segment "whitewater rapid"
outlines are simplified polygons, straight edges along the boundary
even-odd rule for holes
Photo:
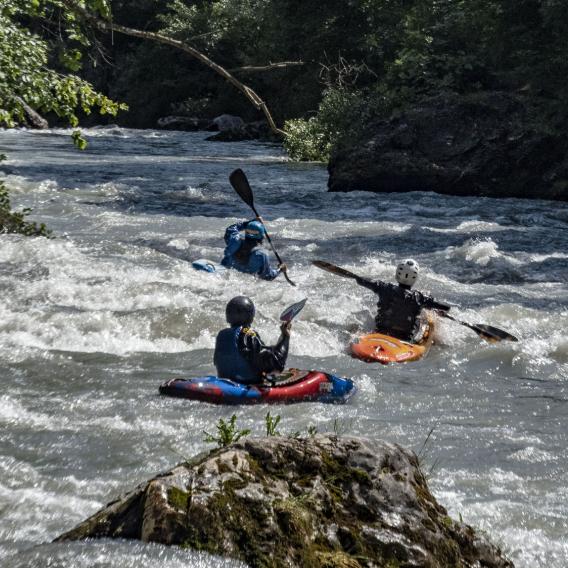
[[[112,127],[87,130],[90,145],[84,153],[73,148],[68,131],[0,131],[0,152],[9,156],[0,166],[16,207],[33,207],[32,218],[45,223],[54,231],[55,239],[0,235],[0,504],[0,564],[4,566],[213,567],[238,565],[197,553],[131,542],[48,543],[122,492],[206,447],[202,432],[237,411],[239,424],[262,435],[267,407],[227,408],[158,397],[157,386],[167,378],[211,373],[215,333],[224,326],[224,303],[237,294],[250,294],[257,306],[256,328],[267,342],[278,337],[278,316],[286,306],[306,296],[309,301],[293,329],[289,365],[324,370],[354,378],[359,391],[348,405],[303,404],[269,409],[281,415],[283,432],[305,431],[309,428],[383,438],[419,451],[432,428],[433,432],[422,454],[431,471],[432,491],[452,515],[488,531],[520,567],[564,568],[568,563],[568,461],[566,413],[568,408],[568,205],[556,202],[453,197],[417,192],[406,194],[327,194],[324,166],[290,163],[277,145],[205,142],[205,133],[137,131]],[[371,292],[311,266],[312,259],[326,259],[365,276],[391,280],[398,258],[414,257],[422,267],[419,288],[455,306],[456,318],[505,328],[521,338],[519,343],[486,344],[464,327],[442,321],[436,330],[437,344],[424,361],[396,367],[371,366],[348,357],[348,341],[372,327],[375,301]],[[193,271],[190,260],[222,257],[224,227],[251,214],[227,183],[230,171],[243,167],[254,189],[256,203],[298,288],[292,288],[282,279],[267,283],[236,272],[214,275]]]

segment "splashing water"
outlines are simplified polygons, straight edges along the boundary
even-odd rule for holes
[[[0,235],[0,367],[4,386],[0,399],[0,563],[11,568],[48,565],[77,566],[238,566],[234,562],[164,547],[125,542],[45,544],[127,489],[204,448],[201,432],[236,409],[158,397],[157,386],[167,378],[211,373],[214,336],[224,325],[224,305],[234,294],[249,293],[257,305],[256,327],[266,341],[275,341],[282,308],[307,296],[309,301],[293,328],[289,365],[324,370],[354,378],[360,391],[347,406],[305,404],[271,409],[281,414],[283,430],[332,430],[337,421],[349,427],[349,434],[385,438],[419,450],[431,427],[435,428],[426,459],[439,464],[431,477],[434,493],[451,514],[490,532],[520,567],[565,567],[568,559],[568,458],[565,420],[568,401],[568,264],[568,205],[549,202],[450,197],[418,192],[409,194],[327,194],[325,169],[318,165],[288,163],[278,147],[256,143],[207,143],[203,134],[102,128],[89,130],[90,146],[83,154],[72,148],[67,131],[0,131],[0,150],[10,158],[3,166],[15,206],[27,206],[59,236],[52,240]],[[424,361],[395,367],[371,366],[348,357],[348,341],[372,327],[375,298],[355,283],[315,269],[310,261],[320,257],[365,276],[391,280],[398,258],[415,257],[423,269],[418,287],[453,305],[458,318],[505,328],[521,338],[521,342],[489,345],[463,327],[444,321],[436,328],[437,344]],[[190,260],[202,257],[218,260],[222,254],[224,229],[229,223],[252,216],[227,183],[229,172],[242,166],[255,190],[255,200],[298,287],[294,290],[281,279],[267,283],[236,272],[214,275],[193,271]],[[239,409],[240,425],[262,434],[264,406]]]

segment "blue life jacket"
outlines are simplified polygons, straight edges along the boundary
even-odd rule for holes
[[[239,352],[238,341],[242,329],[241,325],[221,330],[217,336],[214,357],[214,363],[217,369],[217,373],[219,377],[234,380],[244,384],[257,383],[259,377],[245,357]]]
[[[228,268],[232,268],[242,272],[258,275],[261,279],[268,280],[273,280],[279,275],[280,271],[271,267],[267,252],[260,248],[253,249],[250,254],[246,263],[240,263],[234,255],[238,252],[245,239],[239,234],[246,228],[247,222],[235,224],[227,227],[224,238],[226,243],[226,247],[224,251],[224,256],[221,262],[222,265]]]

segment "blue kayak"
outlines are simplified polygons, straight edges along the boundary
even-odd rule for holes
[[[171,379],[159,387],[159,392],[164,395],[191,399],[220,404],[284,403],[292,403],[310,401],[315,401],[327,403],[344,403],[356,391],[352,379],[342,378],[319,371],[303,371],[295,369],[291,369],[276,377],[271,377],[267,382],[257,385],[246,385],[214,376],[209,376],[186,379]]]
[[[197,270],[208,272],[222,272],[227,270],[227,268],[219,263],[205,259],[199,259],[192,262],[192,267]]]

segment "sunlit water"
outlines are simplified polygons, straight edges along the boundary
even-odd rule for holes
[[[90,146],[83,154],[72,147],[68,132],[0,132],[0,151],[9,155],[5,170],[15,206],[33,206],[33,217],[46,223],[58,237],[51,240],[0,235],[0,562],[2,566],[193,567],[232,566],[236,563],[162,546],[107,541],[58,545],[48,543],[124,491],[206,447],[202,434],[236,409],[160,397],[156,387],[167,378],[211,373],[214,336],[224,325],[224,305],[234,294],[249,293],[257,304],[256,328],[271,342],[278,336],[277,319],[283,308],[307,295],[309,301],[293,330],[289,365],[330,371],[354,378],[359,391],[348,405],[301,404],[270,409],[282,415],[282,431],[335,430],[394,441],[419,451],[431,428],[433,433],[424,451],[435,495],[451,514],[489,532],[520,567],[565,567],[568,563],[568,462],[566,417],[568,406],[568,205],[549,202],[448,197],[427,193],[393,194],[328,194],[323,166],[288,163],[279,147],[254,143],[210,143],[205,135],[112,129],[89,130]],[[364,275],[390,280],[398,258],[412,256],[423,266],[419,288],[455,305],[458,318],[502,327],[521,337],[520,343],[486,344],[466,328],[444,321],[437,328],[438,343],[424,361],[403,366],[368,365],[348,357],[348,340],[372,327],[375,300],[369,291],[309,265],[313,258],[327,259]],[[293,289],[282,279],[266,283],[232,271],[221,276],[195,272],[190,265],[192,258],[221,259],[224,227],[251,214],[229,186],[228,173],[241,166],[249,176],[260,209],[298,287]],[[262,435],[266,406],[238,408],[239,424]]]

